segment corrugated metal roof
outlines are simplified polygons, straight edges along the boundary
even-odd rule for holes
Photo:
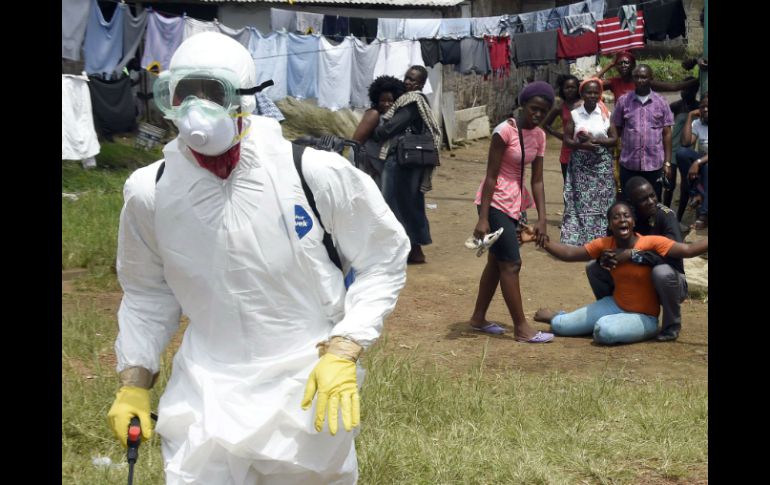
[[[401,6],[409,7],[416,6],[449,7],[457,5],[466,0],[294,0],[294,4],[301,4],[322,3],[346,5],[378,5]],[[232,0],[228,1],[218,0],[200,0],[205,3],[279,3],[289,5],[288,0]]]

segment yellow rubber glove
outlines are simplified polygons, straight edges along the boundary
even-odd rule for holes
[[[127,448],[128,430],[131,418],[136,415],[139,418],[142,431],[143,442],[151,438],[153,430],[152,423],[150,416],[150,397],[149,390],[144,388],[128,386],[123,386],[118,391],[114,402],[108,413],[108,418],[109,424],[116,438],[120,441],[124,448]]]
[[[336,435],[338,428],[338,411],[341,405],[343,423],[345,430],[350,431],[360,423],[360,400],[358,392],[356,372],[356,364],[352,361],[327,352],[322,356],[310,375],[307,382],[304,396],[301,405],[306,411],[311,405],[317,391],[316,415],[314,425],[316,430],[320,432],[322,428],[327,408],[328,408],[328,420],[330,435]]]

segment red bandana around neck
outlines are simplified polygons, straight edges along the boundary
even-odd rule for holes
[[[240,141],[221,155],[210,156],[199,153],[188,147],[198,163],[201,167],[208,170],[221,179],[227,179],[232,171],[238,163],[240,156]],[[242,118],[239,117],[237,122],[238,124],[238,132],[242,133]]]

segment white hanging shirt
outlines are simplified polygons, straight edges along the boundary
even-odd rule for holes
[[[318,70],[318,105],[333,111],[348,107],[350,103],[351,93],[351,76],[354,45],[351,37],[344,38],[342,42],[335,46],[322,36],[319,43],[320,48]]]
[[[382,42],[374,70],[374,78],[387,74],[403,80],[406,73],[409,68],[414,65],[424,65],[420,43],[419,41],[410,40]],[[422,91],[425,95],[433,92],[430,82],[427,79]]]
[[[403,39],[415,40],[424,38],[429,39],[438,37],[441,23],[441,19],[405,19],[404,22]]]
[[[95,130],[89,89],[87,84],[88,80],[87,76],[62,75],[62,160],[82,160],[99,154],[100,148]]]

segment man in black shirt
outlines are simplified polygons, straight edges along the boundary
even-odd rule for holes
[[[656,339],[660,341],[671,341],[677,339],[681,328],[681,304],[688,295],[688,290],[682,258],[665,258],[652,251],[640,251],[630,258],[633,263],[652,266],[652,280],[662,307],[662,327]],[[628,180],[624,188],[624,192],[634,208],[636,219],[635,231],[642,235],[660,235],[681,243],[683,239],[676,215],[671,209],[659,203],[652,186],[644,177],[634,176]],[[602,266],[614,267],[616,255],[614,251],[604,251],[599,262],[593,261],[586,266],[586,272],[591,286],[597,300],[612,294],[614,286],[610,272]]]

